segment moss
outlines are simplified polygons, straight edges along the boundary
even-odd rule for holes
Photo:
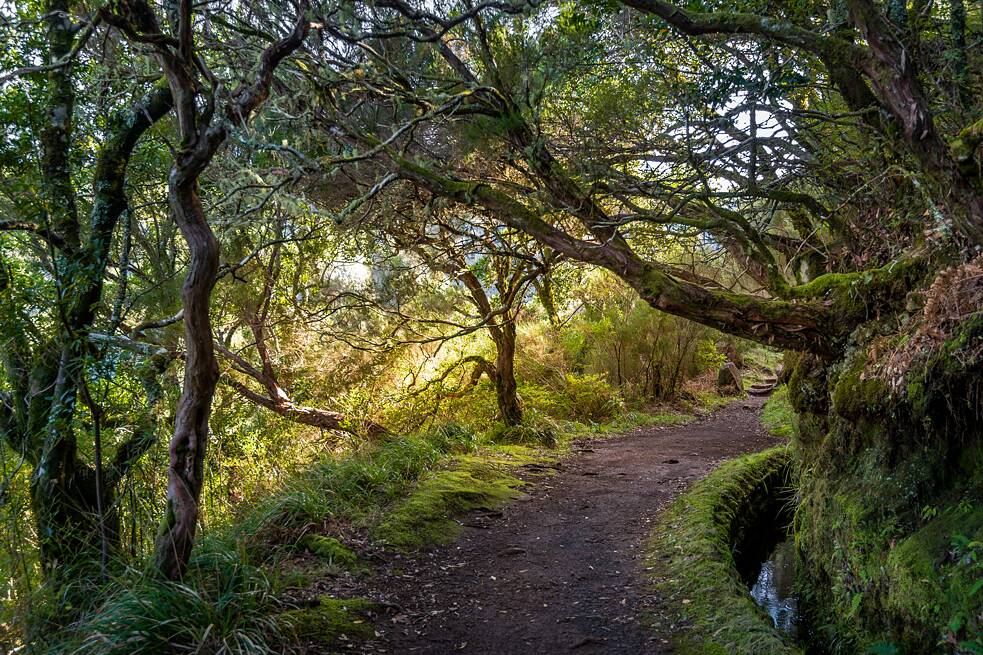
[[[909,290],[914,287],[914,281],[924,272],[926,262],[916,258],[901,258],[878,268],[845,273],[828,273],[819,276],[808,283],[789,288],[789,296],[795,298],[828,298],[839,304],[839,311],[864,310],[866,303],[880,297],[905,296],[896,292]]]
[[[793,359],[794,363],[791,372],[788,384],[789,394],[789,400],[794,410],[801,415],[805,414],[822,415],[827,413],[829,401],[827,383],[827,371],[822,361],[813,356],[803,354]]]
[[[887,406],[890,395],[888,386],[884,381],[876,377],[864,377],[864,370],[867,357],[862,353],[854,357],[846,371],[837,378],[832,394],[833,407],[837,414],[844,418],[857,419],[867,416],[883,416],[882,412]]]
[[[887,558],[886,575],[888,579],[886,605],[891,613],[894,633],[899,643],[914,645],[925,643],[926,631],[933,632],[939,641],[959,641],[983,635],[983,593],[973,587],[983,579],[983,569],[977,558],[983,554],[983,547],[973,545],[983,541],[983,505],[965,502],[956,504],[928,519],[925,524],[908,537],[897,542]],[[935,599],[934,603],[925,603],[928,598]]]
[[[785,439],[790,440],[797,434],[797,419],[789,399],[788,387],[784,385],[777,389],[767,401],[763,409],[762,423],[771,434]]]
[[[983,142],[983,119],[980,119],[963,129],[950,145],[950,151],[953,157],[966,173],[971,173],[975,171],[976,167],[974,160],[975,153],[981,142]]]
[[[358,568],[359,563],[357,555],[335,538],[322,535],[308,533],[298,542],[298,546],[305,548],[318,557],[324,560],[330,565],[346,570],[354,570]]]
[[[862,380],[863,360],[855,355],[837,379],[831,395],[837,415],[822,438],[821,447],[804,453],[801,505],[796,516],[796,538],[804,557],[803,571],[813,596],[817,624],[826,626],[842,646],[836,652],[861,652],[876,644],[893,644],[904,653],[976,652],[970,648],[956,645],[978,633],[983,597],[973,596],[972,585],[983,576],[954,557],[953,543],[961,536],[971,541],[983,522],[983,514],[973,508],[980,506],[981,448],[973,403],[979,378],[966,373],[971,357],[959,349],[963,363],[952,370],[947,348],[965,339],[956,335],[925,363],[912,365],[904,395],[891,397],[880,380]]]
[[[539,462],[549,458],[535,455],[535,450],[513,445],[494,454],[455,457],[448,469],[436,471],[420,481],[409,497],[395,505],[373,531],[373,538],[399,549],[406,550],[452,542],[460,532],[460,526],[454,518],[476,509],[492,509],[520,496],[519,488],[526,483],[511,474],[510,470],[522,465]]]
[[[675,646],[679,652],[699,654],[735,653],[778,655],[799,653],[798,649],[786,643],[769,618],[752,600],[733,553],[734,547],[748,542],[755,516],[766,504],[764,498],[775,498],[774,488],[784,485],[790,466],[790,453],[784,448],[776,448],[725,463],[673,503],[659,522],[651,540],[648,561],[659,596],[664,600]]]
[[[330,646],[347,638],[366,639],[373,635],[372,623],[368,619],[368,614],[378,609],[377,604],[365,599],[339,599],[328,596],[319,596],[316,606],[284,612],[277,617],[277,622],[284,631],[288,632],[301,641],[311,641]]]

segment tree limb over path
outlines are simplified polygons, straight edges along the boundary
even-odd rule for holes
[[[833,80],[848,103],[856,110],[877,106],[885,111],[901,129],[905,145],[927,174],[949,191],[954,200],[952,221],[957,229],[968,242],[983,246],[983,200],[980,169],[973,170],[964,164],[965,152],[957,142],[954,154],[939,133],[914,61],[897,35],[897,30],[871,0],[846,0],[851,22],[867,44],[865,48],[832,35],[821,34],[781,20],[755,14],[731,12],[700,12],[683,9],[663,0],[622,0],[625,5],[658,16],[686,35],[754,35],[816,55],[827,67]],[[891,132],[877,121],[869,123],[890,138]]]
[[[844,318],[852,318],[857,305],[855,300],[844,299],[843,307],[821,298],[830,288],[817,283],[796,291],[803,301],[779,300],[709,288],[677,278],[662,265],[645,261],[621,248],[612,248],[607,244],[581,240],[551,225],[530,208],[486,183],[460,180],[442,175],[417,160],[411,160],[391,153],[403,177],[423,186],[436,195],[451,198],[466,205],[479,205],[510,226],[527,232],[542,243],[574,260],[607,268],[627,282],[653,307],[758,342],[825,355],[834,353],[839,340],[845,337],[844,328],[853,326]],[[842,283],[859,282],[858,291],[872,294],[895,285],[894,272],[901,276],[915,267],[899,266],[866,283],[860,275],[837,279]],[[816,297],[809,298],[810,290],[816,292]]]

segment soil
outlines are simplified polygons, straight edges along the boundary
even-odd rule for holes
[[[386,554],[377,573],[346,591],[382,602],[388,611],[380,614],[375,627],[376,639],[341,650],[366,653],[464,653],[484,655],[614,654],[671,653],[673,648],[646,621],[659,604],[645,584],[645,545],[660,509],[724,459],[766,448],[777,441],[760,427],[761,398],[739,401],[685,426],[646,429],[604,440],[585,440],[574,445],[574,455],[558,464],[556,474],[548,477],[527,470],[528,496],[499,510],[462,518],[463,534],[454,544],[407,556]]]

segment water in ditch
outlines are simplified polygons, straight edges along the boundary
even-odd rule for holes
[[[799,612],[799,602],[794,590],[795,578],[795,561],[794,544],[790,538],[777,545],[773,552],[762,564],[759,574],[750,592],[752,597],[769,615],[777,628],[795,639],[801,638],[803,633]]]

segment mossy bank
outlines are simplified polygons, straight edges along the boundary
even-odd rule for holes
[[[980,415],[983,399],[979,371],[983,363],[983,318],[977,317],[942,329],[888,333],[873,327],[857,333],[846,357],[831,366],[810,357],[796,358],[789,395],[799,417],[796,450],[802,472],[800,500],[794,524],[808,604],[816,611],[811,619],[833,653],[865,652],[915,654],[983,652],[983,450]]]
[[[800,652],[775,629],[768,615],[759,608],[749,595],[748,580],[786,525],[792,460],[789,450],[783,446],[726,462],[673,503],[659,521],[651,540],[647,566],[661,604],[659,614],[662,618],[654,627],[658,632],[670,635],[678,652],[687,655],[793,655]]]

